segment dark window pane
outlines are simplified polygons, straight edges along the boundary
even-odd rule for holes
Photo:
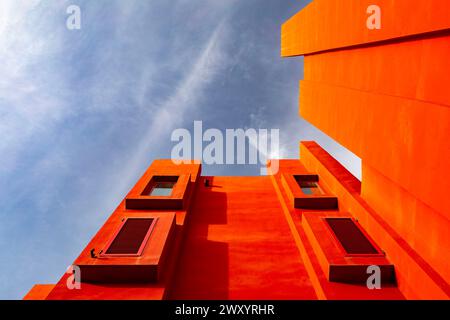
[[[349,254],[376,254],[379,252],[377,250],[356,224],[351,218],[326,218],[327,222],[333,231],[339,241],[345,250]]]
[[[318,184],[317,181],[311,180],[312,179],[316,179],[316,177],[314,176],[294,176],[295,179],[300,187],[302,191],[305,195],[323,195],[324,193],[323,191]]]
[[[149,231],[154,221],[153,218],[144,219],[136,218],[128,218],[113,241],[107,250],[105,254],[138,254],[139,250]]]

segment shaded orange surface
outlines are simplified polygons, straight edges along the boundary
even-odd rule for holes
[[[404,189],[400,188],[386,177],[371,167],[363,164],[363,181],[362,196],[400,235],[432,265],[448,283],[450,280],[450,263],[448,255],[450,251],[450,221],[423,203],[419,201]],[[397,212],[406,212],[406,215],[401,215]],[[390,198],[390,202],[385,200]]]
[[[444,106],[408,99],[371,93],[308,81],[302,81],[300,91],[300,114],[307,120],[362,158],[365,163],[375,168],[403,188],[448,219],[450,218],[450,198],[446,196],[450,186],[450,148],[448,148],[448,137],[450,130],[450,108]]]
[[[304,168],[312,162],[319,164],[321,160],[314,157],[305,157],[306,162],[297,160],[281,160],[279,173],[271,177],[274,186],[283,209],[284,213],[297,247],[302,257],[304,265],[306,269],[319,299],[324,300],[328,299],[337,300],[343,300],[347,299],[358,300],[375,300],[379,299],[386,300],[390,299],[399,300],[404,299],[399,289],[391,286],[383,286],[381,290],[369,290],[365,285],[349,284],[333,282],[328,281],[328,276],[322,268],[323,260],[321,256],[323,250],[316,247],[310,242],[302,225],[303,215],[304,212],[314,213],[314,211],[305,211],[298,209],[294,209],[291,205],[288,195],[282,186],[281,175],[286,173],[297,174],[318,173],[323,174],[322,170],[315,170],[315,168]],[[359,189],[359,182],[345,169],[335,161],[327,163],[329,170],[332,170],[344,185],[338,184],[342,187],[353,191]],[[335,187],[330,179],[322,179],[320,183],[328,185],[334,193]],[[333,248],[328,249],[325,247],[326,252],[331,253]]]
[[[302,146],[302,153],[308,156],[302,160],[308,169],[322,173],[339,199],[340,209],[348,210],[360,219],[371,235],[382,243],[395,265],[401,291],[409,298],[449,298],[450,264],[450,198],[446,195],[450,188],[450,149],[447,144],[450,127],[449,57],[450,53],[450,2],[445,0],[418,1],[402,0],[395,1],[383,0],[374,1],[358,0],[315,0],[282,26],[282,56],[305,55],[304,78],[300,86],[300,115],[361,158],[363,166],[361,192],[346,192],[341,178],[329,174],[330,160],[320,166],[313,158],[317,156],[306,146]],[[369,15],[365,10],[373,4],[381,8],[381,30],[369,30],[365,24]]]
[[[367,92],[414,99],[440,105],[450,106],[449,84],[450,80],[450,37],[449,35],[388,44],[382,46],[355,48],[351,50],[342,50],[306,56],[304,60],[304,80],[345,87]]]
[[[302,152],[302,160],[308,170],[297,160],[280,162],[280,173],[271,177],[210,177],[210,188],[204,186],[204,178],[197,178],[194,193],[184,219],[177,224],[177,239],[169,254],[171,258],[165,269],[161,281],[154,284],[123,283],[119,284],[102,284],[82,283],[82,290],[68,290],[66,286],[67,275],[64,275],[46,299],[269,299],[404,299],[396,287],[385,287],[381,290],[370,290],[364,285],[346,284],[329,282],[319,262],[318,251],[310,242],[302,226],[302,211],[294,208],[281,182],[281,175],[286,173],[295,174],[316,173],[320,175],[320,185],[338,196],[341,210],[351,210],[377,242],[390,254],[394,252],[395,256],[387,256],[401,269],[406,270],[401,261],[406,261],[408,274],[398,273],[401,288],[405,287],[404,277],[412,276],[418,283],[418,288],[427,287],[426,297],[442,297],[443,284],[436,285],[437,278],[423,261],[416,261],[412,250],[402,246],[390,228],[365,207],[363,200],[358,198],[361,184],[338,163],[315,144],[308,144],[308,152]],[[135,211],[123,211],[123,202],[112,216],[119,214],[140,214]],[[420,293],[415,296],[411,292],[410,297],[420,297]],[[429,288],[435,288],[432,295]],[[386,231],[390,238],[386,241]]]
[[[423,259],[402,237],[392,226],[360,196],[361,183],[330,155],[314,142],[303,142],[300,147],[302,164],[311,172],[319,174],[322,180],[339,199],[340,211],[350,212],[359,222],[368,233],[386,253],[388,258],[395,266],[399,289],[409,299],[450,299],[450,285],[433,267],[429,261]]]
[[[175,284],[170,298],[175,299],[316,299],[315,294],[278,201],[269,177],[215,177],[211,179],[213,186],[210,190],[200,185],[188,225],[187,234],[176,273]]]
[[[445,145],[450,127],[450,113],[443,108],[450,103],[448,67],[450,51],[450,37],[444,36],[375,47],[336,51],[305,57],[305,79],[311,81],[302,83],[301,114],[363,158],[366,165],[363,171],[363,197],[419,252],[449,281],[449,267],[448,256],[450,241],[448,234],[450,228],[449,215],[450,209],[448,197],[443,194],[450,188],[448,164],[450,160],[449,148],[440,148],[436,146]],[[340,87],[354,88],[365,92],[346,90]],[[399,188],[391,180],[396,182],[403,187]],[[381,179],[391,182],[381,184]],[[400,98],[388,97],[383,95],[392,95]],[[377,169],[371,171],[369,165]],[[416,102],[411,99],[422,100]],[[433,230],[431,237],[429,230]]]
[[[315,0],[286,22],[282,27],[282,34],[281,53],[283,57],[309,54],[321,51],[377,42],[385,40],[396,39],[409,36],[450,29],[450,3],[446,0],[376,0]],[[378,30],[370,30],[365,26],[368,17],[367,8],[374,3],[381,8],[382,16],[382,28]]]
[[[299,213],[297,209],[286,210],[286,206],[291,204],[286,193],[279,188],[280,181],[274,185],[272,177],[220,177],[208,178],[212,187],[205,187],[203,178],[196,178],[193,196],[188,203],[188,209],[177,225],[176,241],[169,251],[169,261],[164,270],[162,279],[157,283],[146,283],[96,284],[83,282],[80,290],[68,290],[66,284],[68,275],[64,275],[49,294],[47,299],[198,299],[396,299],[403,299],[397,288],[386,288],[382,290],[370,291],[363,285],[352,285],[328,282],[316,258],[313,250],[301,226],[301,219],[296,221],[293,229],[291,219],[299,219],[294,214]],[[108,224],[121,216],[132,215],[147,215],[147,211],[125,210],[123,202],[99,232],[99,235],[108,230]],[[293,173],[308,173],[298,160],[294,161],[282,161],[282,171],[290,166]],[[155,161],[150,170],[161,165],[170,171],[171,163]],[[80,257],[88,259],[85,255],[91,245],[88,245]],[[191,169],[179,167],[176,172],[185,172]],[[143,183],[147,176],[147,172],[137,184]],[[34,288],[29,296],[33,297]],[[92,241],[98,241],[98,235]]]

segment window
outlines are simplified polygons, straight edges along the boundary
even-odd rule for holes
[[[191,178],[190,174],[172,175],[162,175],[159,172],[159,175],[151,175],[143,178],[127,196],[125,200],[125,208],[135,210],[180,210],[184,208],[190,195],[189,189],[191,186]]]
[[[305,176],[295,176],[295,179],[300,187],[302,191],[305,195],[324,195],[323,191],[318,184],[318,177],[313,175],[311,176],[303,175]]]
[[[172,193],[173,189],[175,185],[175,182],[157,182],[152,188],[149,195],[152,196],[170,196]]]
[[[326,221],[330,227],[339,242],[346,252],[347,254],[354,255],[367,255],[380,254],[379,250],[374,246],[357,224],[352,218],[325,218]]]
[[[142,195],[160,197],[170,197],[177,182],[179,177],[177,176],[154,176],[142,194]]]
[[[118,231],[111,239],[104,251],[104,255],[114,255],[137,256],[141,255],[150,236],[156,222],[157,218],[126,218],[121,225]]]
[[[312,182],[304,181],[302,182],[299,183],[299,184],[303,193],[307,195],[320,195],[324,194],[322,190],[318,185],[316,182]]]

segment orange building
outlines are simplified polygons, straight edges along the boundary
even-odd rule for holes
[[[81,288],[69,289],[73,275],[65,274],[56,285],[35,285],[24,299],[372,299],[450,299],[450,201],[446,194],[450,189],[450,148],[447,140],[450,132],[450,5],[447,0],[412,1],[408,0],[316,0],[282,26],[282,57],[305,55],[304,79],[300,84],[300,115],[360,157],[363,165],[362,181],[358,180],[329,154],[314,142],[301,142],[299,160],[280,160],[278,172],[261,177],[202,177],[200,164],[176,165],[169,160],[158,160],[153,163],[87,246],[74,263],[81,273]],[[380,271],[381,289],[370,289],[366,284],[374,265]]]

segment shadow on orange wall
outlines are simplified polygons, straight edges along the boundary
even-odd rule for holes
[[[214,178],[208,178],[211,183],[210,188],[202,188],[202,192],[198,193],[191,215],[188,219],[186,227],[186,236],[184,240],[183,249],[177,264],[178,265],[172,287],[169,294],[169,299],[181,300],[210,299],[228,299],[229,277],[229,247],[228,243],[208,240],[208,231],[210,225],[227,225],[227,196],[225,192],[213,191],[211,188],[221,188],[214,185]]]

